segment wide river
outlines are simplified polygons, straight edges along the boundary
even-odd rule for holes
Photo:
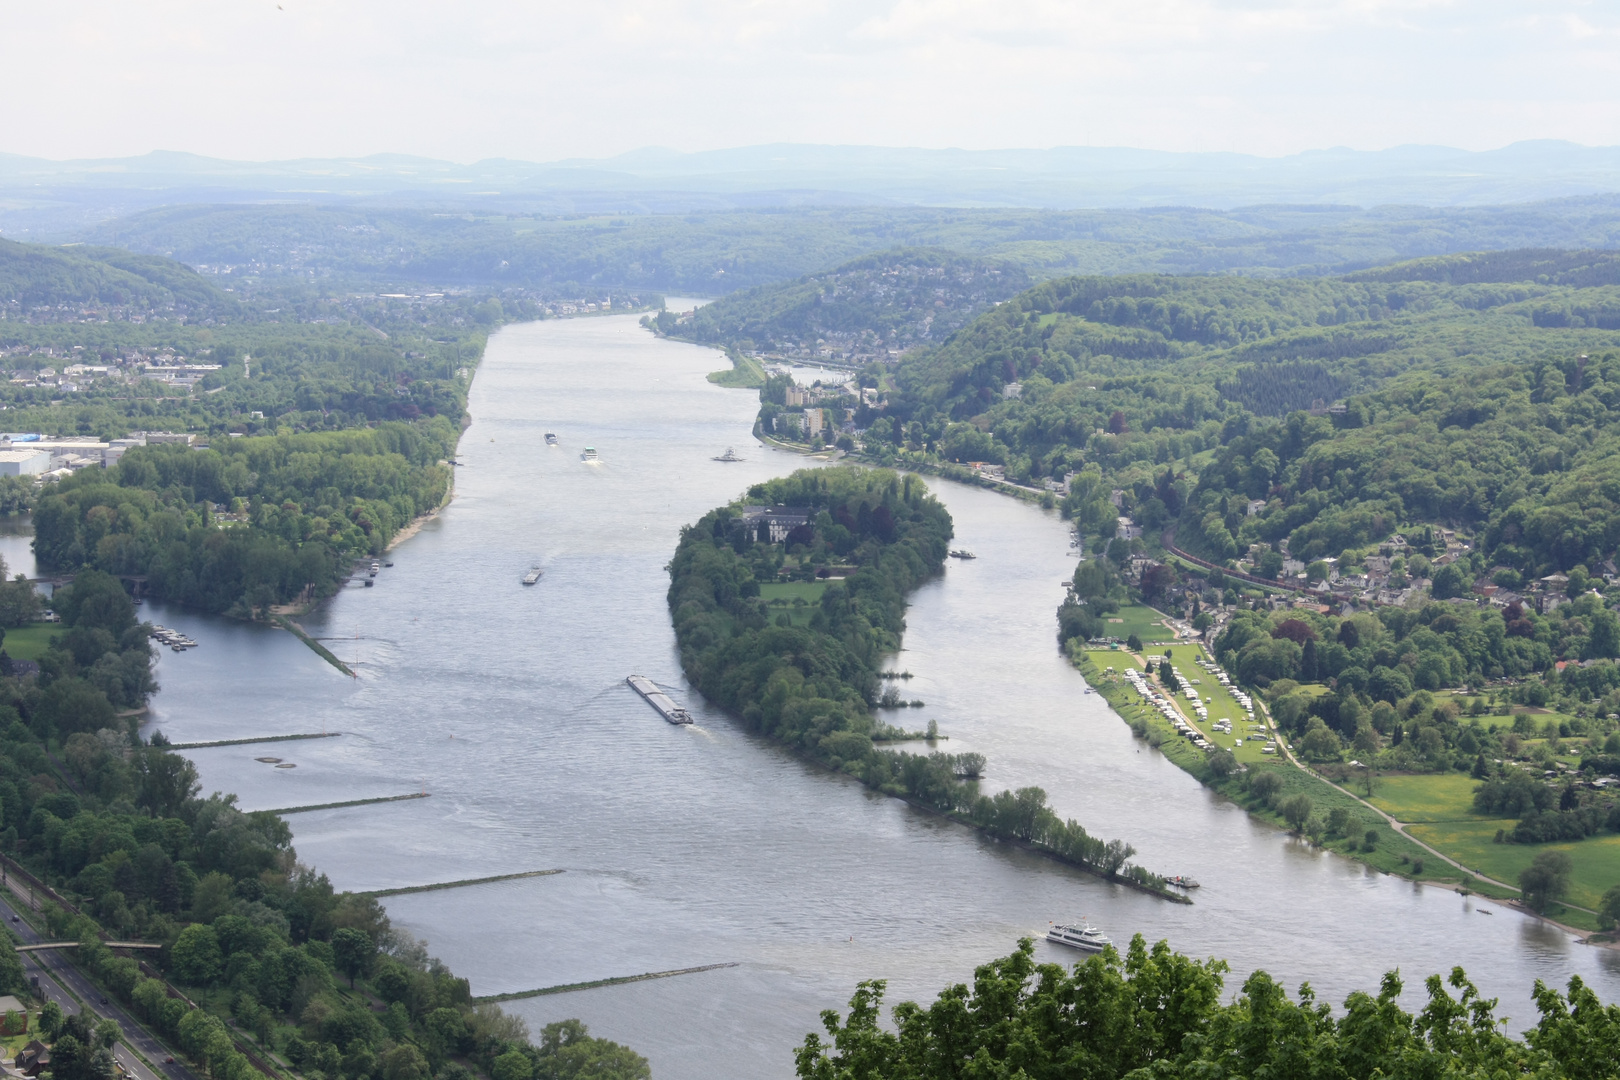
[[[1531,984],[1582,975],[1609,1001],[1620,999],[1620,954],[1578,945],[1565,933],[1502,908],[1381,875],[1299,844],[1214,796],[1131,735],[1056,652],[1053,611],[1074,563],[1058,516],[978,489],[936,483],[975,562],[956,563],[915,596],[899,666],[916,675],[904,688],[928,705],[905,716],[909,727],[936,718],[952,749],[988,755],[987,787],[1042,785],[1061,814],[1135,845],[1145,866],[1202,880],[1194,907],[1166,904],[1004,847],[804,764],[743,730],[684,686],[665,604],[666,565],[682,526],[758,481],[804,464],[749,439],[755,395],[707,384],[718,353],[652,338],[629,316],[510,326],[494,337],[475,381],[452,505],[391,555],[374,588],[351,587],[304,623],[360,674],[347,679],[286,633],[149,605],[146,616],[192,633],[201,649],[162,656],[153,724],[176,742],[330,730],[339,738],[194,751],[207,789],[239,793],[244,808],[280,808],[426,790],[431,798],[293,815],[298,853],[342,888],[377,889],[551,868],[562,874],[389,898],[388,912],[483,995],[728,962],[712,971],[511,1002],[532,1027],[570,1016],[648,1055],[659,1078],[790,1077],[793,1048],[866,977],[888,979],[890,1001],[928,997],[1052,922],[1089,917],[1122,944],[1136,933],[1231,963],[1230,990],[1257,967],[1336,1003],[1398,966],[1417,1005],[1424,976],[1462,964],[1521,1030],[1532,1022]],[[700,720],[688,728],[667,725],[623,683],[635,671],[672,687]],[[1073,962],[1074,954],[1040,943],[1042,959]],[[538,586],[518,583],[531,564],[545,569]],[[26,558],[15,539],[2,546],[14,566]],[[746,462],[714,462],[731,445]]]

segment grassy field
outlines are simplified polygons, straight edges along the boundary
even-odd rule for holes
[[[826,581],[804,582],[764,583],[760,585],[760,595],[769,607],[772,622],[781,614],[787,614],[794,626],[806,626],[817,609],[822,595],[828,585]]]
[[[4,631],[3,648],[12,659],[27,660],[38,660],[48,647],[50,638],[63,632],[61,624],[44,622]]]
[[[1620,835],[1606,834],[1576,842],[1535,845],[1527,845],[1493,842],[1497,829],[1514,827],[1515,821],[1477,818],[1473,820],[1412,825],[1410,830],[1414,836],[1493,878],[1510,883],[1544,850],[1559,850],[1569,854],[1574,865],[1568,901],[1595,910],[1606,890],[1620,883]]]
[[[1403,823],[1467,821],[1480,820],[1472,809],[1473,792],[1480,782],[1460,772],[1435,775],[1412,775],[1384,776],[1375,781],[1375,796],[1369,801]]]
[[[1122,608],[1113,614],[1105,617],[1106,635],[1124,640],[1135,633],[1143,642],[1172,641],[1174,636],[1163,623],[1163,615],[1144,605],[1131,605]]]
[[[1377,779],[1373,804],[1407,825],[1412,835],[1485,875],[1512,884],[1540,851],[1553,850],[1568,852],[1574,865],[1568,901],[1589,908],[1596,908],[1604,892],[1620,882],[1620,835],[1608,834],[1568,843],[1529,845],[1494,842],[1498,830],[1513,830],[1517,820],[1485,817],[1472,811],[1472,795],[1479,782],[1458,772],[1445,774],[1389,776]]]

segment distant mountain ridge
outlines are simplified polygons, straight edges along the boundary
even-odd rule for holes
[[[1436,146],[1404,146],[1374,152],[1335,148],[1272,158],[1237,153],[1175,152],[1114,147],[980,150],[781,144],[685,153],[651,146],[608,158],[529,162],[498,158],[463,164],[401,154],[259,162],[231,161],[171,150],[134,157],[56,161],[0,153],[0,230],[43,235],[161,205],[206,202],[385,202],[390,206],[480,208],[554,213],[647,212],[815,205],[890,205],[1067,209],[1174,206],[1222,209],[1271,204],[1476,206],[1620,192],[1620,147],[1588,147],[1566,142],[1534,140],[1480,153]]]

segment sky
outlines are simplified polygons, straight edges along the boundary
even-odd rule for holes
[[[608,156],[651,144],[687,151],[781,142],[985,149],[1082,145],[1282,155],[1340,145],[1367,150],[1420,142],[1483,151],[1524,139],[1556,138],[1594,146],[1620,143],[1620,5],[1569,0],[835,0],[454,0],[79,0],[73,3],[0,0],[0,48],[9,87],[0,151],[52,158],[113,157],[163,149],[250,160],[405,153],[465,162],[500,157],[537,161]]]

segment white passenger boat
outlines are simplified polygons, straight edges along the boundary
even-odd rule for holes
[[[1053,925],[1046,934],[1047,941],[1072,947],[1088,952],[1100,952],[1106,947],[1112,944],[1111,940],[1098,929],[1092,926],[1088,922],[1080,926],[1060,924]]]
[[[592,462],[599,460],[598,454],[594,447],[586,446],[581,455],[581,461]]]

